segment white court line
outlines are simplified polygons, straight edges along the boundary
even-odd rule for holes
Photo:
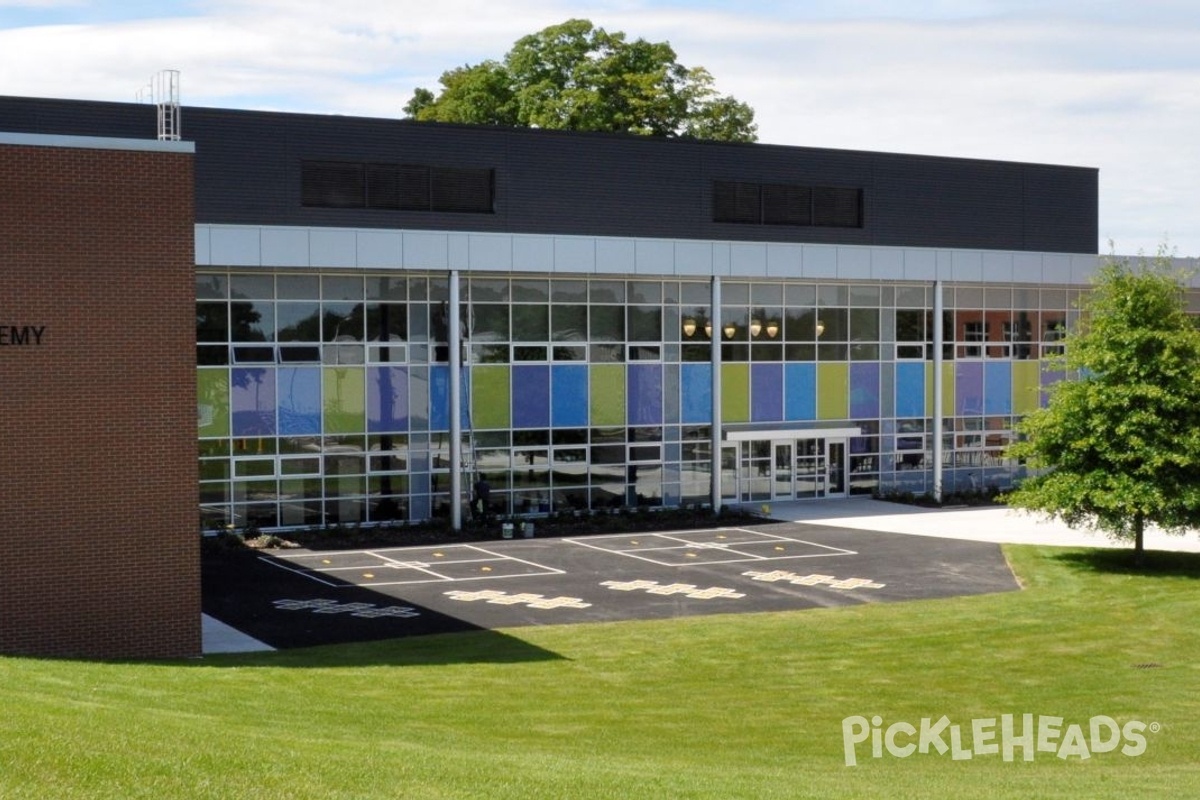
[[[680,546],[648,547],[639,546],[635,549],[613,549],[594,544],[581,538],[568,538],[566,541],[603,552],[635,558],[664,567],[715,565],[761,561],[774,561],[807,558],[832,557],[840,555],[858,555],[857,551],[741,528],[719,528],[694,531],[679,531],[636,534],[615,534],[585,538],[590,539],[647,539],[651,537],[682,542]],[[743,552],[735,548],[751,544],[768,543],[772,541],[806,545],[830,552],[792,555],[766,556]],[[676,552],[691,548],[699,550],[709,549],[742,557],[716,560],[696,560],[669,562],[662,561],[640,554],[650,552]],[[731,545],[714,547],[711,543],[690,541],[683,537],[689,534],[707,534],[730,530],[753,534],[763,537],[760,542],[741,542]]]
[[[436,583],[456,583],[469,581],[565,574],[564,570],[550,567],[531,561],[494,552],[472,545],[450,545],[443,547],[431,546],[407,550],[403,548],[387,548],[380,550],[349,550],[298,555],[291,558],[284,556],[278,557],[294,565],[287,566],[265,557],[260,559],[287,571],[309,578],[324,585],[336,588],[348,586],[374,587]],[[430,564],[419,559],[399,560],[383,555],[384,551],[415,553],[419,549],[431,552],[445,551],[453,549],[473,551],[484,555],[479,558],[467,558],[441,562],[447,565],[483,564],[501,562],[515,562],[536,569],[533,573],[491,575],[475,575],[464,577],[454,577],[442,574],[430,569],[415,566],[416,563]],[[385,569],[392,570],[407,569],[433,576],[427,579],[384,581],[347,581],[343,583],[335,583],[321,579],[317,574],[333,575],[350,572],[359,573]],[[381,561],[379,565],[360,565],[344,567],[326,567],[304,568],[292,559],[306,559],[348,555],[368,555]]]

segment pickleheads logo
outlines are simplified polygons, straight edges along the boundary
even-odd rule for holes
[[[846,766],[857,766],[859,755],[858,746],[869,742],[871,758],[881,759],[886,754],[900,759],[916,754],[950,755],[953,760],[967,760],[982,756],[1001,756],[1004,761],[1013,761],[1019,751],[1023,760],[1032,762],[1039,753],[1053,754],[1060,759],[1090,759],[1093,755],[1118,752],[1125,757],[1141,756],[1147,749],[1146,733],[1155,734],[1162,728],[1157,722],[1148,724],[1133,719],[1120,724],[1115,718],[1103,715],[1093,716],[1085,723],[1065,724],[1064,717],[1028,714],[1016,715],[1006,714],[999,717],[973,719],[965,726],[953,722],[945,715],[937,719],[923,718],[915,725],[905,721],[891,722],[885,726],[882,716],[851,716],[842,720],[842,734]]]

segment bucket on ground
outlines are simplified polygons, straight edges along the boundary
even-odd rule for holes
[[[521,530],[523,538],[533,538],[534,534],[534,522],[525,521],[521,523]]]
[[[502,538],[509,539],[513,538],[513,533],[514,527],[512,522],[506,522],[502,524]]]

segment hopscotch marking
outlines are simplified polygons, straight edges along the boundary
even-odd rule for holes
[[[600,585],[616,591],[644,591],[648,594],[669,596],[674,595],[683,595],[690,599],[714,599],[719,598],[736,599],[745,597],[745,593],[740,593],[732,589],[717,587],[712,587],[701,589],[693,584],[676,583],[663,585],[656,581],[642,580],[630,581],[604,581]]]
[[[754,580],[771,583],[782,582],[803,586],[823,586],[831,588],[850,590],[861,588],[877,589],[884,588],[886,584],[878,583],[866,578],[853,578],[839,579],[834,576],[818,574],[800,575],[794,572],[779,570],[768,572],[748,571],[741,574]]]
[[[420,616],[420,612],[415,608],[404,606],[396,606],[378,607],[374,604],[361,602],[343,603],[329,599],[298,600],[294,599],[281,599],[273,601],[277,610],[294,611],[308,610],[315,614],[347,614],[352,617],[369,619],[388,618],[410,619]]]
[[[524,605],[529,608],[542,609],[552,609],[565,608],[582,609],[589,608],[592,604],[584,602],[581,598],[563,596],[550,598],[540,594],[528,593],[511,594],[497,590],[481,590],[475,591],[454,590],[443,593],[450,599],[467,602],[484,601],[490,604],[505,605]]]

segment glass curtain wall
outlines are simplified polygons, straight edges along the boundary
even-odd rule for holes
[[[712,346],[721,346],[721,419],[725,425],[858,427],[863,434],[846,442],[850,493],[894,488],[922,492],[932,489],[932,288],[926,285],[723,280],[720,329],[713,329],[709,281],[498,275],[462,277],[464,488],[483,475],[490,482],[493,515],[708,503],[711,482]],[[201,522],[204,527],[286,527],[415,521],[449,513],[448,282],[446,273],[312,273],[206,270],[197,275],[197,344]],[[1046,368],[1073,316],[1075,295],[1062,288],[1007,286],[946,286],[943,396],[947,490],[1010,483],[1019,468],[1002,457],[1016,419],[1041,404],[1046,387],[1063,376]],[[740,459],[732,443],[722,457],[735,481]]]

